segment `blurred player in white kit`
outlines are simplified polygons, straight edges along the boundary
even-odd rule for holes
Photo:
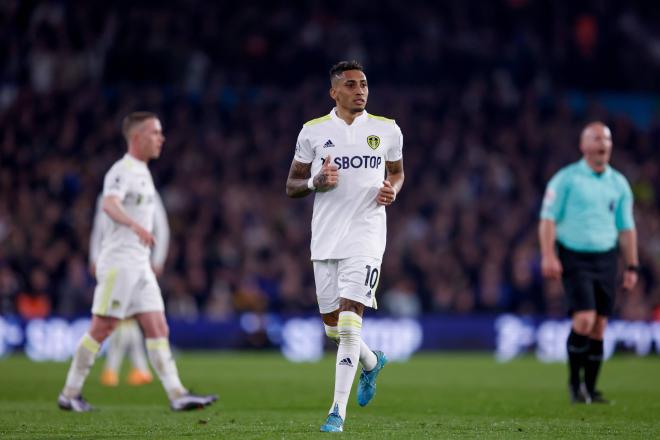
[[[135,319],[127,319],[120,322],[115,330],[107,341],[106,362],[101,377],[101,384],[112,387],[119,385],[119,372],[124,356],[128,353],[132,366],[126,378],[128,385],[139,386],[153,382],[153,377],[149,368],[144,345],[144,337]],[[151,260],[152,268],[158,277],[162,274],[167,254],[170,236],[169,226],[165,209],[160,196],[156,192],[155,197],[155,212],[153,232],[155,241],[151,254]],[[112,220],[104,212],[102,208],[102,195],[97,201],[91,236],[89,257],[91,274],[96,276],[96,266],[104,234],[108,234],[113,226]]]
[[[160,120],[153,112],[133,112],[123,119],[122,132],[128,146],[128,152],[112,166],[104,178],[102,208],[112,221],[107,234],[104,234],[96,266],[97,285],[94,294],[91,326],[79,343],[69,369],[64,387],[58,398],[58,405],[61,409],[82,412],[92,411],[92,407],[80,394],[101,345],[123,319],[134,317],[141,327],[144,334],[149,359],[168,396],[171,409],[177,411],[205,407],[217,400],[217,395],[196,395],[189,392],[182,384],[169,345],[169,329],[165,318],[163,301],[158,283],[150,262],[151,250],[155,242],[153,233],[156,205],[156,190],[147,163],[159,157],[165,139]]]

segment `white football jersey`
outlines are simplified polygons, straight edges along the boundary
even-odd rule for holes
[[[104,176],[103,197],[114,195],[120,198],[127,215],[148,231],[153,231],[156,206],[156,192],[150,171],[145,163],[136,159],[128,154],[116,162]],[[128,227],[110,220],[110,226],[104,231],[97,265],[99,268],[134,267],[141,265],[149,264],[151,249],[141,243],[137,235]]]
[[[327,156],[331,155],[331,160],[338,168],[338,185],[332,191],[315,193],[312,223],[311,260],[341,259],[357,256],[382,257],[386,242],[386,207],[376,204],[376,198],[385,177],[385,162],[401,160],[402,156],[403,133],[393,120],[369,114],[365,111],[349,125],[337,116],[334,107],[329,115],[306,122],[299,135],[294,159],[300,163],[312,163],[311,172],[313,177],[317,174]]]
[[[156,267],[163,267],[165,263],[167,256],[170,237],[170,231],[166,212],[161,198],[157,192],[155,192],[155,203],[154,226],[152,233],[155,239],[155,243],[151,251],[151,264]],[[102,210],[102,203],[103,195],[101,194],[97,199],[92,231],[90,235],[89,256],[89,262],[96,265],[101,249],[101,245],[104,235],[110,233],[114,227],[114,223],[108,215]]]

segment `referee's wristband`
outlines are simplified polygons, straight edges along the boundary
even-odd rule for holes
[[[640,269],[639,265],[638,265],[631,264],[626,267],[626,271],[632,271],[637,273],[641,270]]]
[[[308,189],[309,189],[312,191],[316,191],[316,188],[314,184],[314,178],[313,176],[308,179],[307,184]]]

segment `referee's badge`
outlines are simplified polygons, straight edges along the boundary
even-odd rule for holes
[[[368,146],[374,150],[378,148],[380,144],[380,139],[378,136],[374,135],[369,135],[367,138],[367,142]]]

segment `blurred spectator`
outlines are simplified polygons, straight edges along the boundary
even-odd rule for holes
[[[388,248],[379,293],[387,310],[412,315],[435,311],[463,313],[504,311],[564,316],[560,285],[540,281],[535,226],[545,181],[562,166],[577,159],[576,144],[580,127],[590,119],[602,119],[612,127],[615,140],[614,165],[630,178],[635,194],[643,281],[633,295],[623,296],[617,310],[625,317],[649,318],[660,288],[660,171],[656,157],[660,138],[660,119],[638,94],[622,95],[631,117],[611,113],[596,97],[566,90],[660,93],[659,13],[653,4],[593,0],[576,4],[514,0],[475,3],[452,0],[432,5],[424,2],[386,3],[375,12],[369,2],[310,3],[298,8],[281,2],[259,2],[253,7],[237,8],[221,2],[204,4],[203,14],[191,2],[113,4],[72,1],[18,2],[0,2],[0,313],[4,315],[16,310],[26,316],[87,313],[93,284],[78,263],[88,251],[91,222],[103,174],[125,148],[117,126],[127,112],[144,108],[158,113],[168,129],[164,156],[151,169],[171,219],[171,249],[162,282],[168,314],[190,320],[202,315],[221,320],[242,312],[317,312],[309,260],[311,201],[286,200],[284,183],[301,123],[327,113],[332,102],[317,86],[327,81],[326,69],[339,59],[359,57],[376,93],[367,110],[395,118],[405,134],[407,185],[389,214]]]
[[[51,300],[48,291],[48,276],[43,268],[34,268],[31,273],[29,289],[18,294],[16,301],[18,313],[20,317],[27,320],[31,319],[47,317],[51,311]]]
[[[5,265],[0,265],[0,316],[11,316],[16,314],[15,300],[20,288],[18,280],[15,274],[11,269],[11,268]]]
[[[232,304],[231,291],[230,287],[222,278],[220,273],[217,273],[212,285],[209,299],[206,308],[206,316],[209,320],[216,321],[226,321],[233,317],[234,313],[234,309]]]
[[[390,315],[396,317],[401,317],[412,318],[420,316],[422,310],[420,301],[416,292],[414,289],[415,285],[411,280],[405,278],[398,281],[388,290],[382,294],[382,300],[384,311]]]
[[[187,291],[187,287],[183,278],[176,276],[171,276],[167,295],[166,308],[166,312],[169,317],[176,319],[180,319],[189,321],[193,321],[197,319],[199,315],[198,309],[194,299]]]
[[[58,298],[56,311],[60,316],[74,317],[83,314],[88,313],[92,306],[93,294],[92,280],[86,265],[86,259],[79,255],[72,255],[68,262],[66,275],[58,290]]]

